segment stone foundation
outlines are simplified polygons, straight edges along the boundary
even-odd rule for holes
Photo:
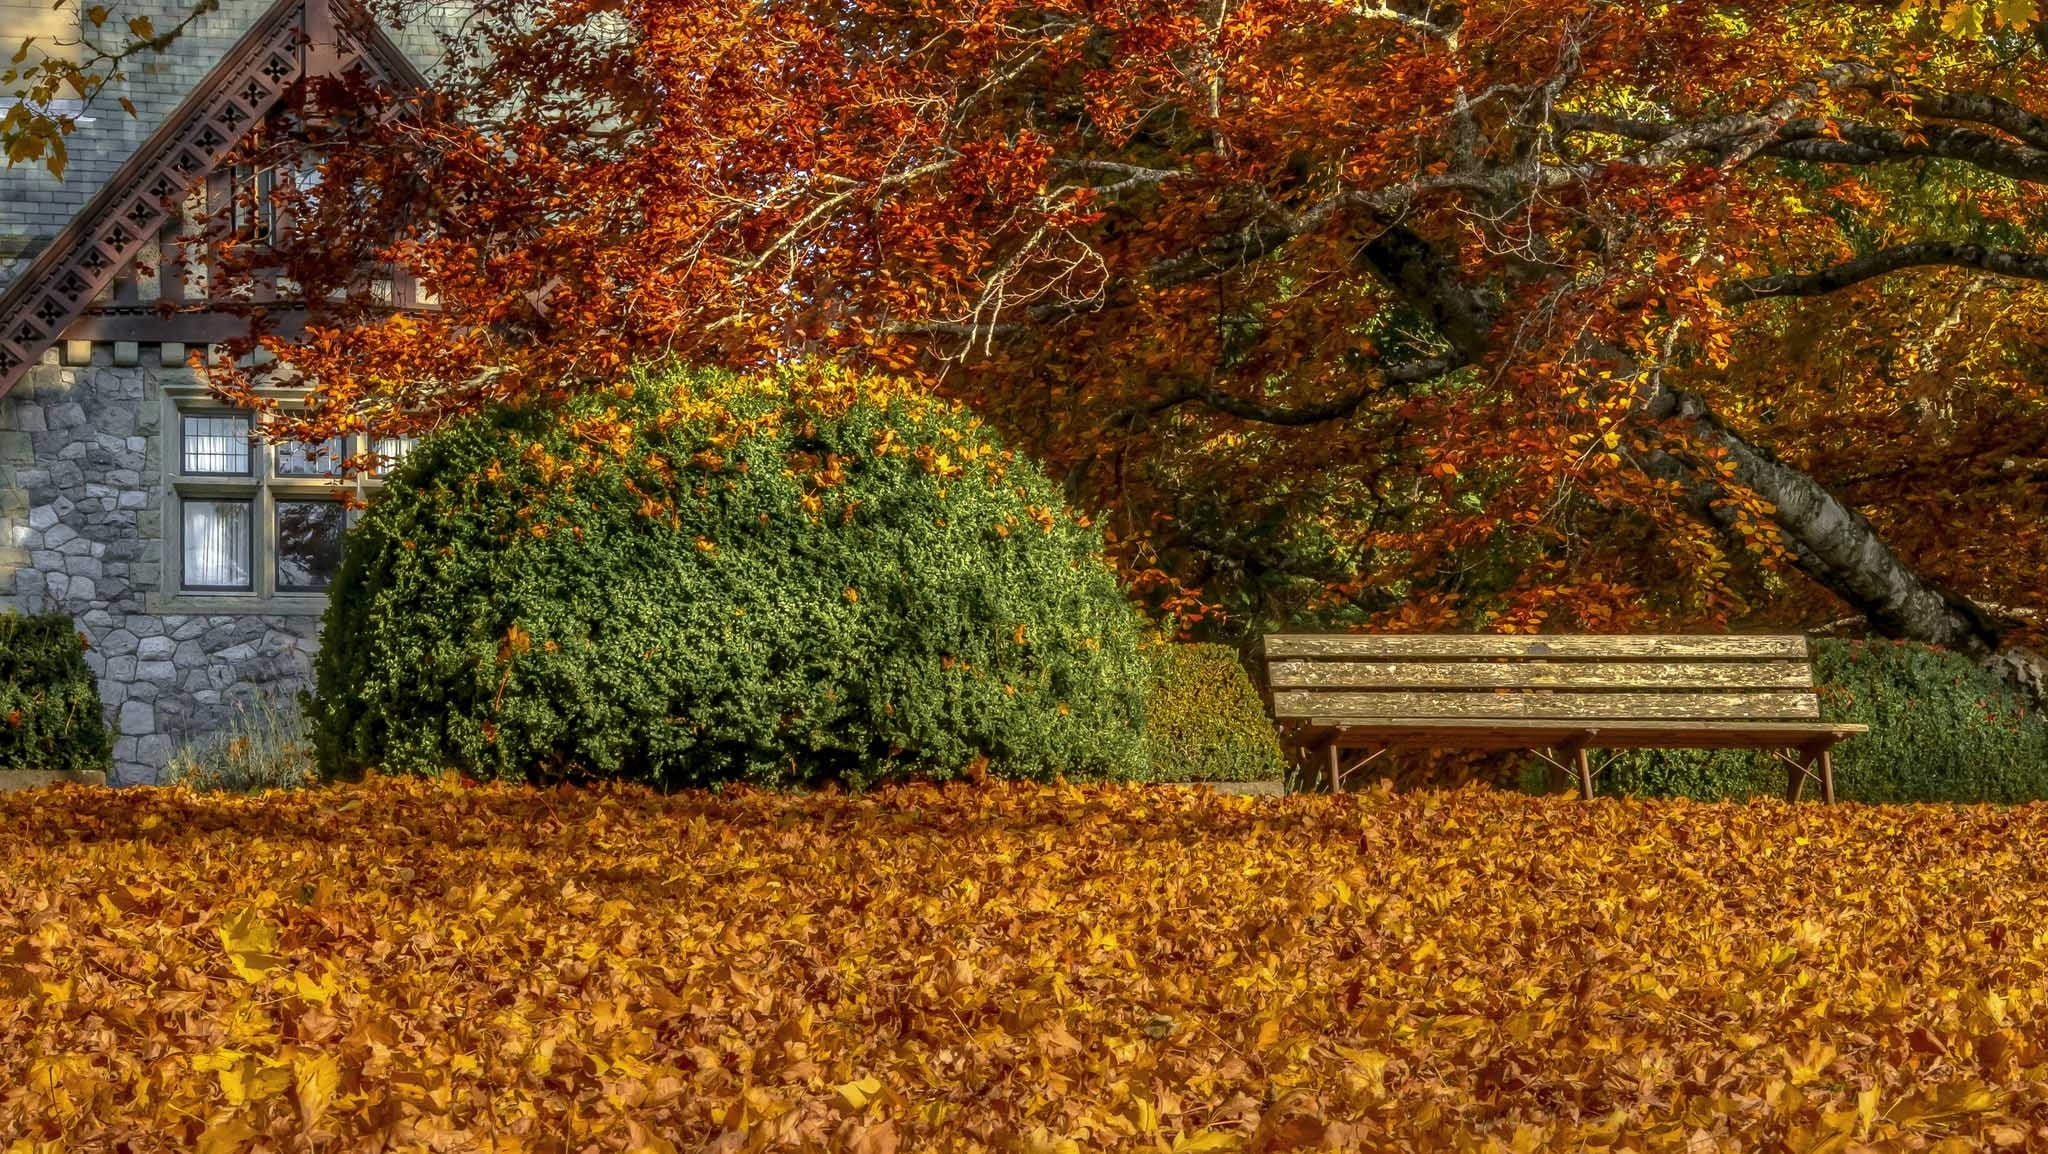
[[[68,784],[103,786],[107,785],[107,775],[100,771],[54,771],[0,770],[0,792]]]
[[[114,365],[112,345],[98,345],[90,366],[39,365],[0,402],[0,610],[68,613],[91,641],[86,660],[97,676],[115,743],[112,784],[154,783],[177,746],[223,729],[239,705],[266,694],[289,697],[308,685],[320,622],[317,613],[272,611],[261,599],[249,598],[246,611],[219,598],[185,598],[164,586],[177,578],[163,555],[166,494],[161,390],[168,380],[193,385],[191,369],[155,367],[155,356],[122,357],[141,364]]]

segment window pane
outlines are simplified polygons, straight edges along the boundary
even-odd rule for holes
[[[251,226],[253,205],[250,200],[253,189],[253,167],[238,163],[231,168],[232,185],[230,207],[232,232],[237,236],[246,236]]]
[[[373,442],[372,450],[382,458],[378,464],[377,473],[384,474],[395,470],[409,455],[415,444],[415,438],[410,436],[379,436]]]
[[[188,500],[183,501],[183,583],[188,589],[251,589],[252,504],[248,500]]]
[[[275,193],[276,170],[270,166],[256,171],[253,195],[257,216],[257,234],[260,241],[273,245],[279,242],[278,220]]]
[[[309,591],[325,589],[339,569],[346,511],[342,503],[330,501],[281,501],[276,502],[277,518],[277,568],[278,588],[282,591]]]
[[[337,475],[344,455],[342,438],[336,437],[322,442],[279,442],[275,447],[275,473],[281,477],[322,477]]]
[[[184,415],[182,422],[182,471],[187,474],[222,474],[247,475],[250,471],[250,418],[246,415]]]

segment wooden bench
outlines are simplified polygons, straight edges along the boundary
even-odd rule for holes
[[[1834,801],[1831,748],[1866,726],[1822,722],[1804,636],[1269,635],[1265,639],[1270,698],[1285,744],[1311,773],[1327,772],[1330,789],[1341,792],[1347,776],[1385,754],[1416,749],[1527,751],[1576,780],[1580,797],[1591,799],[1597,773],[1588,751],[1648,748],[1757,749],[1769,752],[1788,767],[1787,798],[1797,801],[1809,778],[1818,782],[1824,801]]]

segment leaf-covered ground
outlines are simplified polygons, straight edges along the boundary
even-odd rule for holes
[[[962,1150],[1611,1149],[1699,1151],[2040,1148],[2048,1141],[2048,809],[1885,809],[1563,801],[1485,792],[1273,799],[1165,789],[997,787],[834,796],[574,794],[387,784],[248,800],[74,789],[0,796],[0,1131],[10,1150]]]

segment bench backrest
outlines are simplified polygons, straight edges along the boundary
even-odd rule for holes
[[[1268,635],[1265,644],[1274,712],[1281,719],[1660,720],[1806,720],[1820,716],[1804,636]]]

